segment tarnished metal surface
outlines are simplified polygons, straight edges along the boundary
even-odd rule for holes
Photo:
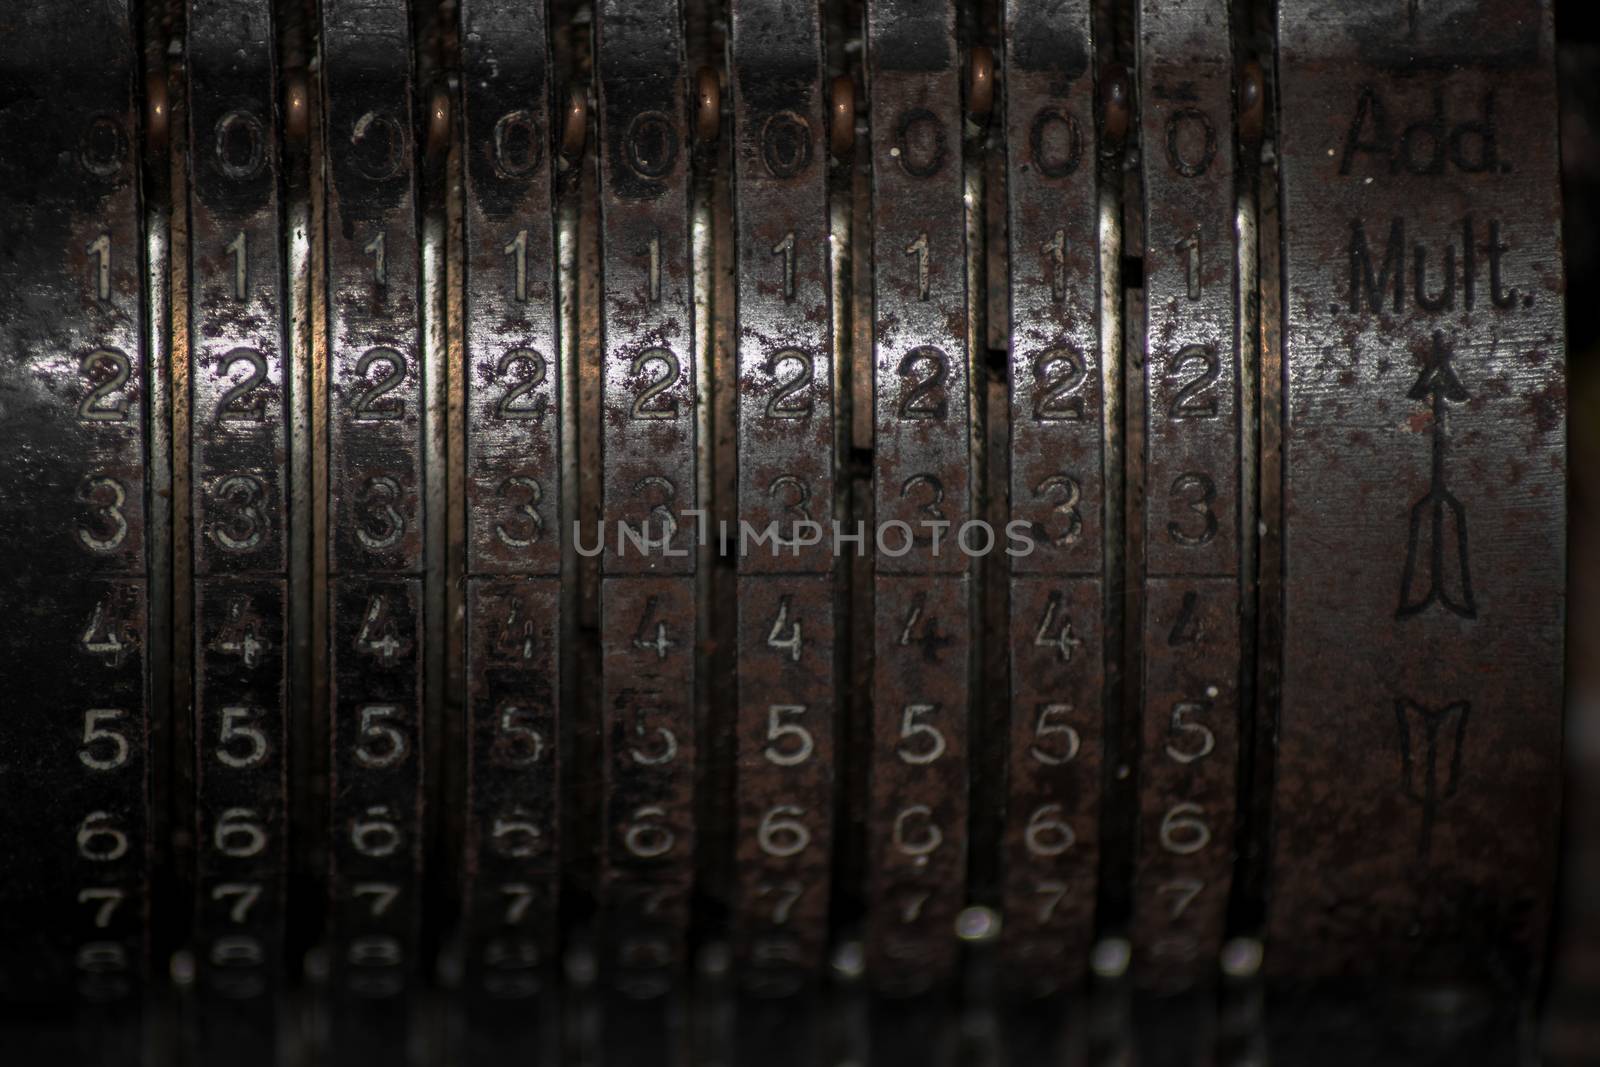
[[[1236,285],[1233,88],[1229,8],[1225,0],[1144,0],[1139,10],[1140,125],[1143,143],[1145,318],[1144,560],[1142,742],[1133,928],[1136,978],[1145,985],[1177,989],[1212,976],[1223,935],[1234,861],[1240,662],[1240,523],[1240,490],[1241,432]]]
[[[968,329],[967,256],[960,59],[953,4],[884,0],[867,5],[867,85],[874,107],[871,122],[873,293],[874,510],[878,529],[874,599],[873,747],[868,823],[868,971],[873,984],[885,992],[920,992],[949,979],[955,964],[954,918],[964,903],[967,850],[967,750],[971,650],[969,562],[955,538],[973,514]]]
[[[657,1033],[685,972],[690,895],[694,879],[695,675],[696,640],[694,518],[685,513],[697,506],[694,299],[689,227],[691,167],[683,23],[678,0],[604,1],[596,11],[601,229],[601,427],[604,555],[600,599],[604,784],[601,907],[605,925],[602,974],[613,994],[656,1005],[647,1014]],[[611,1048],[615,1056],[668,1055],[658,1041]]]
[[[3,884],[0,895],[0,996],[42,1021],[46,1002],[76,1011],[77,1030],[58,1058],[128,1063],[149,965],[149,679],[152,671],[146,581],[146,428],[150,408],[144,327],[139,161],[142,137],[134,99],[136,57],[127,4],[76,5],[54,2],[7,8],[0,21],[0,265],[0,420],[6,444],[0,451],[0,546],[8,563],[0,577],[0,686],[8,696],[0,724]]]
[[[751,529],[773,533],[767,544],[741,543],[738,549],[738,734],[736,778],[739,960],[745,985],[756,996],[795,993],[818,977],[826,953],[834,815],[835,561],[830,546],[835,494],[835,425],[831,253],[820,12],[817,5],[787,0],[735,0],[731,44],[737,266],[738,518]]]
[[[1099,145],[1090,3],[1044,7],[1020,0],[1007,3],[1008,60],[1003,81],[1009,278],[1010,520],[1028,524],[1032,553],[1009,557],[1010,752],[1005,841],[1004,951],[1009,978],[1039,993],[1076,982],[1087,973],[1087,952],[1093,937],[1099,865],[1100,785],[1104,750],[1107,588],[1107,510],[1104,396],[1118,386],[1116,352],[1103,352],[1100,337]]]
[[[558,955],[561,728],[560,703],[562,542],[571,518],[563,509],[562,452],[566,370],[559,335],[550,48],[545,5],[473,0],[461,7],[466,272],[464,284],[467,561],[467,840],[462,931],[471,1025],[481,1054],[534,1052],[551,1039],[530,999],[549,1009]]]
[[[1447,5],[1324,5],[1285,0],[1279,16],[1279,103],[1283,195],[1286,395],[1284,679],[1279,739],[1268,968],[1278,977],[1361,976],[1522,986],[1536,972],[1553,890],[1560,780],[1566,423],[1560,199],[1556,185],[1555,95],[1550,6],[1537,0],[1485,0]]]
[[[196,871],[193,938],[197,975],[197,1047],[204,1055],[235,1047],[241,1029],[253,1036],[236,1054],[253,1063],[275,1063],[277,1044],[276,996],[282,986],[289,858],[287,569],[288,393],[276,51],[269,3],[226,4],[201,1],[189,7],[187,52],[189,143],[189,320],[192,529]]]
[[[407,995],[420,962],[416,957],[421,913],[423,679],[422,322],[409,16],[404,0],[323,0],[322,9],[323,140],[327,173],[325,221],[329,384],[327,406],[329,508],[330,774],[329,944],[333,1003],[330,1049],[341,1059],[401,1058],[406,1044]]]

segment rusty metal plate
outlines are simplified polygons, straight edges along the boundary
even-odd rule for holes
[[[1286,409],[1284,677],[1278,748],[1269,968],[1277,977],[1361,976],[1524,985],[1538,968],[1554,884],[1560,785],[1565,532],[1566,378],[1551,9],[1539,0],[1340,7],[1289,0],[1280,6],[1278,71],[1283,204]]]
[[[1138,981],[1167,990],[1211,977],[1222,940],[1233,869],[1241,657],[1240,628],[1241,417],[1236,277],[1233,85],[1229,7],[1225,0],[1143,0],[1139,24],[1145,291],[1145,493],[1142,751],[1139,766],[1139,821],[1132,932]]]
[[[195,695],[195,916],[192,934],[197,972],[196,1047],[233,1055],[241,1027],[254,1036],[237,1054],[257,1063],[275,1063],[277,1045],[276,996],[282,981],[290,848],[287,786],[287,361],[276,52],[270,3],[197,2],[189,8],[187,49],[189,142],[189,336]]]
[[[409,10],[404,0],[323,0],[321,35],[327,250],[329,559],[331,667],[329,920],[332,1011],[330,1045],[337,1058],[403,1057],[407,997],[415,974],[422,903],[423,661],[422,326]]]
[[[8,814],[0,846],[7,873],[0,898],[0,997],[37,1013],[46,1001],[73,1008],[79,1028],[77,1056],[127,1060],[117,1041],[138,1045],[139,1010],[149,964],[150,750],[150,647],[145,530],[149,370],[145,350],[139,165],[141,134],[133,93],[136,58],[128,5],[47,2],[9,10],[0,19],[0,198],[0,416],[7,444],[0,452],[0,545],[8,562],[0,579],[0,680],[10,699],[0,722],[0,797]]]
[[[973,514],[967,241],[961,87],[954,4],[882,0],[867,5],[867,86],[873,102],[870,142],[872,185],[874,492],[876,525],[872,758],[869,772],[867,961],[874,986],[887,993],[920,992],[950,979],[955,963],[954,915],[966,902],[969,673],[972,659],[967,555],[955,540]]]
[[[629,999],[658,1000],[674,988],[686,964],[689,893],[694,880],[694,841],[696,592],[690,511],[696,507],[694,276],[689,231],[691,166],[683,22],[678,0],[606,1],[597,10],[602,301],[602,459],[604,556],[600,620],[604,773],[601,909],[607,920],[604,968],[609,989]]]
[[[559,335],[549,38],[546,5],[473,0],[461,7],[465,255],[464,285],[467,560],[468,822],[461,930],[468,995],[468,1024],[479,1052],[510,1056],[539,1049],[552,1035],[538,1026],[527,1002],[553,989],[559,955],[561,706],[561,544],[568,518],[562,510],[563,386],[567,376]]]
[[[833,819],[835,685],[835,560],[830,547],[835,491],[831,238],[820,8],[791,0],[735,0],[731,21],[734,195],[737,264],[738,504],[738,681],[736,950],[747,990],[761,996],[798,992],[821,972],[827,947]],[[745,528],[770,534],[762,543],[742,538]]]
[[[1099,871],[1100,785],[1104,747],[1106,646],[1106,492],[1105,381],[1117,371],[1115,354],[1101,352],[1098,142],[1091,3],[1045,6],[1014,0],[1006,5],[1007,63],[1003,80],[1010,321],[1009,513],[1012,523],[1027,523],[1031,552],[1009,556],[1010,757],[1005,829],[1004,954],[1007,980],[1039,992],[1075,983],[1087,973]]]

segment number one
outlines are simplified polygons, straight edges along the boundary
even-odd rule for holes
[[[87,246],[86,252],[95,256],[97,261],[96,278],[97,297],[102,300],[110,300],[111,235],[107,232],[102,234]]]
[[[234,291],[236,299],[242,300],[246,298],[247,278],[247,266],[246,261],[247,237],[244,231],[239,231],[234,239],[226,246],[226,250],[234,257]]]
[[[374,257],[374,278],[377,285],[387,285],[385,250],[385,236],[381,231],[364,246],[363,251]]]
[[[523,229],[518,231],[517,236],[504,247],[504,254],[513,257],[514,289],[515,300],[519,302],[527,302],[527,261],[528,231]]]

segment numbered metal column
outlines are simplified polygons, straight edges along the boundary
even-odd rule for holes
[[[326,0],[322,5],[323,138],[327,175],[326,240],[328,371],[329,588],[331,796],[329,895],[332,1049],[335,1058],[404,1057],[408,993],[418,966],[417,943],[421,909],[423,678],[422,334],[409,15],[405,0]]]
[[[268,1065],[276,1060],[276,1001],[283,971],[289,829],[286,775],[289,705],[287,697],[287,409],[286,311],[274,38],[270,3],[194,0],[188,20],[190,394],[194,596],[196,868],[193,932],[197,970],[195,1033],[199,1057],[226,1055]]]
[[[736,0],[732,11],[733,115],[738,278],[737,283],[739,520],[761,539],[740,537],[739,554],[737,945],[745,989],[758,996],[797,992],[823,970],[826,952],[833,821],[835,682],[833,513],[835,453],[830,256],[821,12],[818,5],[777,0]]]
[[[1142,752],[1139,769],[1139,822],[1133,926],[1136,975],[1143,985],[1181,989],[1213,975],[1224,929],[1233,863],[1241,642],[1241,549],[1240,518],[1241,420],[1236,277],[1233,86],[1229,9],[1226,0],[1143,0],[1139,14],[1139,64],[1145,239],[1145,548]]]
[[[1101,348],[1101,251],[1092,4],[1085,1],[1046,8],[1024,0],[1009,0],[1006,15],[1008,49],[1004,94],[1010,286],[1010,502],[1012,522],[1025,524],[1031,552],[1010,558],[1011,749],[1005,849],[1004,978],[1039,992],[1073,984],[1087,974],[1098,880],[1100,795],[1106,719],[1107,569],[1122,552],[1107,536],[1108,480],[1120,478],[1120,455],[1109,455],[1105,399],[1120,389],[1120,362]]]
[[[956,538],[978,548],[980,535],[962,528],[973,516],[966,226],[963,178],[961,60],[956,44],[954,3],[875,0],[867,8],[867,72],[871,103],[874,336],[873,354],[876,546],[872,750],[868,820],[868,893],[867,964],[875,987],[887,993],[917,993],[950,979],[956,963],[955,917],[965,903],[967,851],[968,727],[972,649],[969,560]]]
[[[601,619],[604,788],[602,861],[605,980],[622,999],[661,1005],[685,976],[690,896],[694,878],[695,670],[696,643],[694,518],[686,513],[696,507],[695,360],[689,197],[691,173],[684,33],[678,0],[603,0],[597,11],[602,296],[602,564]],[[637,1046],[636,1055],[668,1056],[668,1042],[657,1028],[657,1038]]]
[[[467,827],[463,928],[468,1038],[475,1055],[514,1055],[547,1049],[554,1032],[547,1027],[558,963],[561,596],[562,539],[566,534],[561,505],[562,371],[559,329],[549,42],[546,4],[505,0],[471,0],[461,8],[465,158],[466,510],[468,584]]]
[[[133,1062],[149,941],[149,697],[146,491],[149,370],[145,354],[139,162],[140,124],[135,108],[136,58],[127,5],[44,2],[8,11],[0,45],[0,208],[0,419],[7,441],[0,453],[0,548],[7,561],[0,583],[0,687],[8,696],[0,724],[0,804],[7,813],[0,848],[6,876],[0,889],[0,1003],[25,1004],[35,1036],[49,1031],[38,1004],[87,1006],[68,1047],[32,1052],[94,1062]]]
[[[1560,793],[1565,545],[1566,391],[1553,41],[1550,5],[1537,0],[1365,6],[1331,12],[1323,5],[1293,0],[1281,4],[1278,26],[1285,314],[1285,641],[1268,963],[1278,977],[1348,975],[1506,985],[1496,998],[1511,1009],[1537,970],[1553,891]]]

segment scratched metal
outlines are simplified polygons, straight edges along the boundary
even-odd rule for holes
[[[0,546],[8,562],[0,579],[0,685],[9,698],[0,725],[3,885],[0,889],[0,996],[42,1022],[42,1003],[89,1005],[77,1014],[76,1060],[128,1060],[127,1048],[113,1049],[110,1025],[125,1021],[135,1030],[122,1039],[139,1046],[137,1010],[148,969],[149,801],[148,621],[145,550],[147,393],[139,187],[140,126],[134,104],[136,57],[127,4],[114,2],[90,6],[52,1],[7,7],[0,22],[0,289],[0,422],[7,442],[0,452]]]
[[[1006,813],[1003,977],[1041,991],[1075,982],[1088,971],[1099,863],[1099,799],[1104,730],[1105,523],[1103,360],[1100,344],[1100,266],[1097,132],[1091,2],[1087,0],[1048,8],[1022,0],[1010,0],[1006,8],[1007,60],[1003,82],[1010,312],[1010,518],[1028,524],[1033,551],[1010,559],[1010,779]]]
[[[874,585],[873,747],[868,821],[868,968],[875,986],[885,992],[916,992],[950,979],[956,962],[953,918],[965,902],[970,635],[969,561],[954,539],[973,514],[965,187],[963,172],[961,73],[954,4],[880,0],[867,8],[867,77],[872,109],[874,490],[879,537]]]
[[[821,972],[827,946],[832,841],[835,719],[834,558],[829,543],[834,515],[835,424],[827,146],[820,7],[797,0],[735,0],[730,14],[737,248],[738,518],[756,530],[772,529],[772,541],[740,547],[738,559],[738,734],[736,780],[738,887],[735,948],[748,991],[762,996],[793,992]]]
[[[468,557],[467,702],[467,835],[462,933],[470,1025],[481,1052],[491,1039],[502,1056],[539,1048],[551,1035],[536,1025],[526,1002],[551,988],[559,956],[560,806],[557,784],[560,764],[561,548],[565,522],[561,474],[563,351],[558,333],[550,47],[545,3],[473,0],[460,8],[461,28],[466,274],[463,290],[465,345]]]
[[[422,383],[418,227],[409,10],[404,0],[324,0],[321,11],[322,130],[327,173],[326,238],[328,373],[330,639],[332,650],[329,915],[333,1049],[341,1059],[401,1058],[406,1044],[406,994],[419,965],[417,942],[421,911],[423,719],[421,429]]]
[[[1560,777],[1565,548],[1566,378],[1551,8],[1537,0],[1328,6],[1293,0],[1281,5],[1278,32],[1286,326],[1285,642],[1268,967],[1279,976],[1357,975],[1469,982],[1495,976],[1517,987],[1534,975],[1545,941],[1556,858]]]
[[[1133,934],[1136,978],[1144,985],[1173,990],[1211,977],[1223,935],[1232,873],[1240,675],[1238,514],[1241,452],[1235,275],[1233,71],[1228,4],[1223,0],[1143,0],[1139,27],[1145,291],[1145,557],[1142,742]]]
[[[609,988],[638,999],[660,998],[678,980],[687,959],[688,896],[694,879],[695,673],[696,641],[694,519],[685,512],[696,507],[693,288],[689,227],[691,165],[683,22],[678,0],[603,0],[596,13],[602,288],[602,531],[606,544],[601,600],[603,774],[602,916],[605,924],[604,967]]]
[[[283,973],[289,831],[287,786],[287,380],[275,49],[271,5],[264,0],[236,3],[200,0],[189,7],[187,48],[189,145],[189,291],[192,533],[194,579],[195,902],[192,934],[197,970],[196,1042],[201,1055],[241,1056],[251,1063],[275,1063],[277,1046],[276,997]]]

